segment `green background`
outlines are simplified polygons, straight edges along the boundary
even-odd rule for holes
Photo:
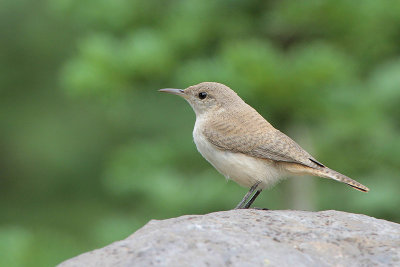
[[[325,1],[205,0],[199,1],[111,0],[2,0],[0,7],[0,266],[52,266],[68,258],[124,238],[152,219],[163,219],[188,214],[201,214],[234,208],[247,190],[227,181],[207,163],[196,150],[191,136],[195,117],[189,105],[179,97],[158,93],[156,89],[168,87],[183,88],[204,81],[215,81],[227,84],[275,126],[290,136],[322,162],[368,186],[372,190],[367,195],[335,181],[312,177],[291,178],[262,193],[254,205],[273,209],[338,210],[364,214],[400,223],[400,134],[400,6],[398,1]]]

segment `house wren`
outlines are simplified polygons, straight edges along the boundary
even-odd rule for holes
[[[282,179],[286,174],[305,175],[310,175],[333,179],[346,184],[358,190],[365,192],[370,191],[367,187],[350,178],[327,167],[318,161],[290,138],[275,128],[254,109],[243,101],[233,90],[223,84],[212,82],[205,82],[183,89],[160,89],[159,91],[178,95],[187,100],[197,115],[193,133],[193,138],[199,152],[209,162],[222,174],[228,179],[232,179],[240,185],[251,188],[236,208],[249,208],[261,191]]]

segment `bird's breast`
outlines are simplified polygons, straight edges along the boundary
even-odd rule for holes
[[[250,187],[260,180],[262,183],[260,187],[265,188],[277,182],[281,177],[279,168],[273,161],[257,158],[240,153],[230,152],[232,151],[222,150],[210,143],[204,135],[203,130],[206,125],[205,121],[201,119],[197,119],[193,132],[194,141],[198,150],[205,159],[210,163],[222,174],[228,179],[230,179],[245,187]]]

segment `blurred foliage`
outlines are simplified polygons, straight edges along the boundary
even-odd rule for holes
[[[156,89],[168,87],[183,88],[204,81],[217,81],[229,85],[279,129],[285,132],[327,165],[356,179],[370,187],[371,193],[359,193],[342,184],[318,178],[292,178],[263,193],[255,205],[277,209],[300,208],[314,210],[335,209],[364,214],[400,222],[399,168],[400,164],[400,5],[394,0],[382,1],[368,0],[361,2],[339,0],[297,1],[225,0],[186,1],[92,0],[5,0],[0,2],[0,104],[0,206],[0,266],[52,266],[68,258],[125,237],[152,219],[162,219],[192,213],[204,213],[233,208],[247,190],[225,180],[196,151],[191,135],[195,116],[188,104],[177,97],[159,94]]]

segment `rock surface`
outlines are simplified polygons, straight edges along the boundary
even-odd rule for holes
[[[239,266],[384,266],[400,266],[400,225],[395,223],[373,218],[368,216],[335,211],[310,212],[302,211],[266,211],[249,209],[251,210],[235,210],[219,212],[203,215],[192,215],[158,221],[153,220],[124,240],[113,243],[103,248],[86,253],[61,263],[60,267],[79,266]]]

